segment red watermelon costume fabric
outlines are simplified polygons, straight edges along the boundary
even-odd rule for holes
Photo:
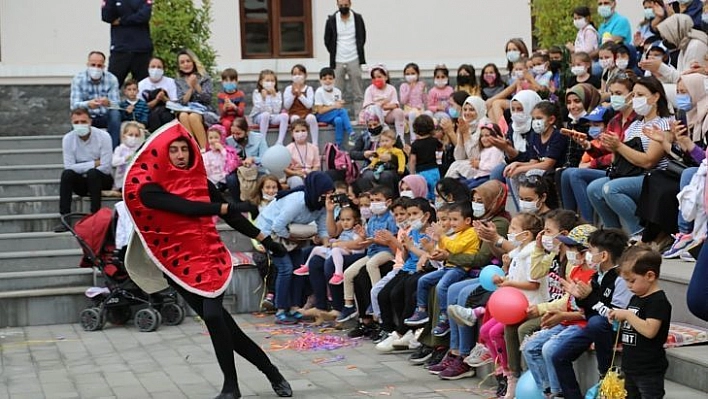
[[[192,201],[211,202],[205,169],[198,145],[186,129],[175,120],[155,132],[136,154],[126,174],[123,192],[123,197],[135,226],[135,230],[151,259],[162,272],[189,292],[212,298],[221,295],[227,287],[232,276],[232,262],[231,255],[219,236],[213,216],[191,217],[146,207],[142,202],[139,193],[144,184],[158,183],[165,191]],[[169,161],[169,146],[176,138],[186,138],[189,144],[191,153],[189,169],[179,169]]]

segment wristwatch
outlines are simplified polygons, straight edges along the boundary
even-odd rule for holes
[[[497,248],[501,248],[503,243],[504,239],[505,238],[501,237],[495,242],[494,246]]]

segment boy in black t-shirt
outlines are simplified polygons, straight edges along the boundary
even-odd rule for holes
[[[620,336],[623,347],[622,356],[622,369],[625,375],[625,388],[628,394],[627,399],[651,399],[664,397],[664,376],[668,366],[664,345],[668,336],[672,307],[665,294],[659,287],[660,266],[662,259],[660,254],[650,249],[636,246],[628,249],[623,256],[621,261],[622,273],[628,288],[634,295],[631,299],[627,309],[616,309],[609,312],[608,319],[622,322]]]
[[[418,138],[411,145],[408,167],[411,174],[418,174],[425,178],[428,186],[428,200],[434,200],[435,187],[440,177],[437,163],[436,152],[440,146],[440,141],[431,135],[436,127],[433,119],[427,115],[419,115],[414,121],[413,126]]]

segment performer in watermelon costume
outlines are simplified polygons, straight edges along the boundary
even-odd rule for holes
[[[219,216],[234,229],[261,242],[274,256],[282,256],[287,253],[284,247],[263,234],[237,211],[224,201],[216,187],[208,181],[198,146],[187,130],[176,121],[157,130],[137,153],[126,175],[123,191],[124,199],[141,242],[150,258],[167,279],[167,283],[176,289],[189,305],[206,323],[224,379],[223,389],[216,399],[240,398],[233,350],[264,372],[278,396],[285,397],[293,396],[290,386],[261,348],[242,331],[222,305],[223,294],[232,276],[231,254],[220,239],[213,217]]]

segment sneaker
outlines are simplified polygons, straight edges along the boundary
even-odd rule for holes
[[[501,398],[505,396],[507,392],[507,377],[502,374],[496,374],[495,377],[498,383],[496,392],[497,398]]]
[[[448,348],[444,346],[439,346],[434,349],[432,354],[430,358],[424,363],[424,368],[427,369],[440,363],[444,358],[448,352]]]
[[[264,298],[261,303],[261,308],[265,310],[273,310],[275,309],[274,300],[274,294],[270,293],[268,293]]]
[[[440,373],[449,367],[452,363],[456,361],[457,357],[451,353],[449,351],[442,360],[438,364],[428,367],[428,371],[432,374],[436,375]]]
[[[372,340],[374,344],[377,344],[383,341],[389,337],[390,333],[383,330],[381,330],[374,336],[372,336]]]
[[[437,337],[442,337],[447,335],[450,331],[450,326],[449,321],[445,319],[445,320],[439,322],[437,326],[433,329],[432,334]]]
[[[355,306],[351,306],[349,307],[345,306],[342,310],[339,316],[336,320],[337,323],[343,323],[349,320],[351,320],[357,317],[358,317],[358,312],[356,307]]]
[[[306,265],[302,265],[299,268],[294,270],[293,273],[295,275],[301,276],[305,276],[309,275],[309,267]]]
[[[515,397],[516,386],[517,384],[518,378],[512,375],[508,375],[510,376],[507,376],[507,388],[506,393],[504,397],[504,399],[514,399]]]
[[[438,374],[439,378],[446,380],[456,380],[469,377],[475,377],[475,370],[470,366],[463,361],[460,356],[456,356],[453,362],[445,369]]]
[[[410,342],[414,337],[414,333],[412,330],[408,330],[404,335],[397,339],[392,342],[392,346],[397,349],[408,349],[409,347]]]
[[[394,349],[393,342],[401,339],[402,338],[397,332],[393,332],[385,339],[377,344],[375,348],[379,351],[384,353],[388,352],[392,352]]]
[[[475,313],[473,309],[469,308],[459,305],[449,305],[447,309],[448,314],[450,318],[460,325],[464,325],[472,327],[476,324],[477,318]]]
[[[293,316],[290,312],[282,312],[275,315],[275,323],[277,324],[290,325],[297,324],[299,320]]]
[[[344,279],[344,275],[342,274],[336,274],[336,273],[330,278],[329,283],[331,285],[340,285],[343,283]]]
[[[408,359],[411,363],[416,365],[420,365],[426,362],[432,355],[434,351],[433,348],[423,344],[421,344],[414,353],[410,355]]]
[[[691,254],[691,253],[687,251],[684,251],[680,253],[680,258],[682,261],[689,262],[695,262],[696,260]]]
[[[485,346],[478,342],[471,352],[469,356],[464,359],[465,362],[472,367],[480,367],[484,365],[489,364],[493,362],[493,358],[491,354]]]
[[[347,336],[350,338],[357,338],[364,337],[370,334],[371,328],[370,323],[364,324],[366,323],[359,322],[356,327],[348,331]]]
[[[429,317],[427,312],[419,309],[414,312],[412,316],[404,320],[404,323],[409,326],[421,326],[425,324],[429,321]]]
[[[418,340],[421,335],[423,331],[423,328],[419,328],[413,332],[413,336],[410,340],[408,345],[408,349],[416,350],[417,349],[423,344],[418,341]]]

